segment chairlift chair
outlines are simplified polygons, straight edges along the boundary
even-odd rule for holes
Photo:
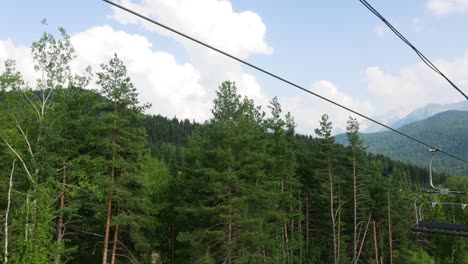
[[[427,190],[419,192],[414,199],[414,206],[416,222],[412,227],[412,230],[416,232],[432,233],[450,235],[468,237],[468,224],[453,223],[449,223],[425,219],[423,208],[429,205],[433,208],[437,206],[445,207],[450,206],[461,209],[462,213],[468,205],[468,203],[464,203],[463,196],[468,195],[468,192],[458,191],[451,191],[445,188],[438,188],[433,185],[432,178],[432,162],[438,149],[430,149],[432,156],[429,165],[429,185],[432,190]],[[432,197],[437,194],[443,198],[451,196],[459,197],[462,202],[450,201],[435,201]],[[430,200],[422,202],[418,202],[423,195],[424,194],[429,194],[424,197],[429,196]]]
[[[456,192],[449,192],[445,194],[435,191],[425,191],[418,193],[414,200],[414,206],[416,221],[412,228],[413,231],[418,232],[432,233],[450,235],[461,236],[468,237],[468,225],[466,224],[441,222],[427,218],[424,214],[424,210],[428,207],[433,209],[437,207],[443,208],[449,206],[456,208],[462,211],[468,206],[468,204],[463,202],[452,202],[434,201],[433,195],[440,195],[444,197],[453,196],[460,196],[460,198],[464,195],[468,195],[468,193]],[[417,203],[423,194],[430,194],[430,201],[421,202]]]

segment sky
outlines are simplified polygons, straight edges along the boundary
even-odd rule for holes
[[[209,0],[114,0],[125,6],[290,80],[312,91],[387,124],[428,103],[446,104],[462,101],[463,97],[439,76],[426,67],[414,53],[357,0],[347,1],[316,0],[312,1]],[[70,35],[77,57],[72,64],[72,69],[77,72],[83,71],[89,65],[96,71],[116,53],[126,64],[129,76],[139,91],[141,102],[153,104],[147,113],[188,119],[203,122],[211,117],[210,111],[217,87],[225,80],[234,81],[240,93],[253,99],[267,111],[268,102],[276,95],[285,111],[290,111],[296,119],[298,133],[312,134],[322,114],[329,114],[335,133],[343,132],[350,113],[318,99],[189,41],[114,8],[102,1],[17,0],[3,2],[0,20],[0,71],[3,71],[3,60],[16,59],[17,68],[33,88],[36,76],[30,52],[31,43],[39,38],[45,30],[58,35],[57,27],[64,27]],[[462,91],[468,94],[468,0],[438,0],[386,1],[368,0],[377,10],[457,84]],[[362,125],[363,132],[370,125],[363,120]],[[47,19],[47,26],[40,23],[43,18]]]

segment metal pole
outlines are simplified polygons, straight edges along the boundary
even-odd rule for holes
[[[442,191],[441,190],[437,188],[433,185],[432,174],[432,162],[435,157],[435,155],[439,150],[440,149],[436,149],[430,148],[429,150],[432,154],[432,156],[429,163],[429,183],[431,188],[438,191]]]

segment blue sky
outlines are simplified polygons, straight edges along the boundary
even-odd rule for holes
[[[123,0],[122,4],[136,8],[154,18],[234,53],[260,66],[272,71],[325,96],[387,122],[429,103],[453,103],[464,99],[426,67],[422,66],[419,58],[358,1],[263,1],[241,0],[226,1],[204,0]],[[278,96],[286,109],[294,113],[300,132],[311,133],[321,114],[329,113],[338,131],[344,128],[349,113],[341,111],[261,74],[209,52],[116,11],[103,1],[28,1],[18,0],[3,2],[0,32],[0,62],[10,56],[18,61],[18,68],[27,67],[32,60],[20,56],[28,56],[26,49],[45,30],[54,31],[59,26],[66,28],[77,46],[77,61],[73,67],[78,71],[89,63],[97,71],[98,64],[106,61],[113,52],[121,53],[128,64],[130,75],[141,91],[141,100],[154,103],[151,113],[201,120],[209,118],[209,109],[217,84],[224,79],[231,79],[238,84],[240,91],[255,99],[260,104],[265,105],[274,96]],[[465,29],[468,24],[468,1],[456,0],[375,1],[368,1],[425,54],[453,78],[463,91],[468,92],[468,36]],[[25,75],[33,83],[32,70],[24,69]],[[47,28],[40,24],[42,17],[48,20]]]

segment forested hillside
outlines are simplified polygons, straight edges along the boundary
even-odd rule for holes
[[[274,97],[267,109],[262,109],[251,100],[238,94],[236,84],[227,80],[219,86],[212,108],[212,117],[203,124],[143,114],[149,106],[138,101],[138,91],[127,74],[125,64],[116,54],[97,69],[83,73],[71,72],[69,65],[75,56],[67,35],[62,29],[60,38],[47,34],[32,45],[32,55],[41,77],[36,84],[26,84],[11,59],[5,62],[5,70],[0,76],[0,186],[1,252],[3,263],[228,263],[466,263],[468,259],[468,243],[464,238],[412,233],[411,227],[414,222],[412,204],[415,193],[427,185],[427,170],[404,164],[379,155],[368,154],[359,134],[359,124],[353,117],[348,120],[347,147],[337,144],[331,134],[333,124],[325,114],[314,132],[317,137],[296,134],[294,117],[282,111],[280,102]],[[434,220],[462,223],[466,220],[466,212],[454,212],[455,208],[436,208],[425,213]],[[468,189],[466,178],[435,174],[435,181],[454,189]],[[95,81],[100,90],[89,90],[90,81]]]
[[[452,110],[437,114],[427,119],[409,124],[399,129],[401,131],[425,142],[429,142],[433,145],[461,158],[468,159],[468,111],[456,111]],[[397,134],[389,131],[383,132],[364,134],[359,134],[367,146],[369,151],[373,153],[377,153],[399,160],[421,166],[427,166],[429,160],[431,156],[427,148],[415,142],[412,142]],[[435,170],[450,173],[456,175],[468,176],[468,165],[442,154],[438,154],[433,164]],[[346,135],[342,134],[337,136],[337,141],[343,144],[347,144]]]

